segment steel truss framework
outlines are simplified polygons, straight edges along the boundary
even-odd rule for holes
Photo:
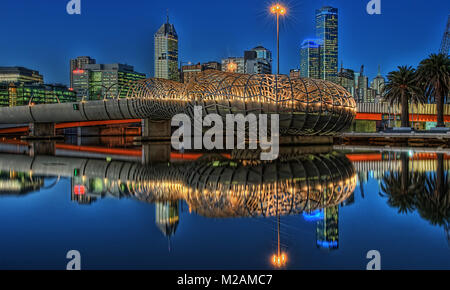
[[[329,81],[304,78],[290,78],[284,75],[255,75],[231,73],[212,70],[208,70],[198,75],[187,85],[164,79],[153,79],[141,80],[133,83],[127,93],[127,98],[151,101],[141,108],[138,101],[135,109],[155,119],[169,120],[177,113],[188,113],[192,118],[193,106],[202,106],[205,114],[217,114],[224,118],[228,114],[280,114],[280,133],[296,135],[330,135],[344,130],[348,128],[356,115],[356,104],[350,93],[340,86]]]
[[[228,160],[204,162],[197,162],[191,165],[171,166],[165,169],[153,167],[144,174],[138,174],[144,178],[128,184],[128,190],[131,195],[146,202],[160,202],[183,199],[188,203],[190,210],[206,217],[224,218],[231,217],[267,217],[281,215],[299,214],[303,212],[310,212],[339,204],[349,198],[356,188],[356,173],[350,161],[343,155],[335,153],[315,155],[309,154],[296,157],[287,161],[262,162],[257,160],[249,161],[232,161]]]

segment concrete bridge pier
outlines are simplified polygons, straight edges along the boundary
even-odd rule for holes
[[[142,122],[142,134],[141,138],[137,138],[143,141],[166,141],[170,142],[172,133],[171,128],[171,120],[158,120],[144,119]]]
[[[171,143],[169,142],[150,142],[152,143],[143,144],[142,147],[142,164],[158,163],[169,162],[171,158]]]
[[[33,157],[38,155],[53,156],[55,155],[56,149],[55,142],[51,141],[33,141],[29,143],[29,156]]]
[[[30,123],[29,126],[29,135],[23,137],[24,139],[39,140],[62,138],[64,136],[57,136],[56,133],[55,127],[55,123]]]

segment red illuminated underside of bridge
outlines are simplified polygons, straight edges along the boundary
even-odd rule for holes
[[[135,123],[140,123],[142,119],[128,119],[126,120],[95,121],[78,122],[74,122],[62,123],[56,124],[56,129],[61,129],[79,127],[106,126],[109,125],[115,125]],[[355,120],[364,120],[381,121],[383,114],[379,113],[357,113]],[[410,114],[410,121],[421,122],[437,122],[437,115],[424,115]],[[0,134],[6,134],[23,133],[28,132],[28,127],[15,127],[13,128],[0,129]],[[450,116],[444,116],[444,121],[450,123]]]
[[[421,122],[437,122],[437,116],[435,115],[414,114],[413,114],[410,114],[410,121]],[[381,121],[382,119],[382,115],[384,114],[378,113],[357,113],[355,120],[364,120]],[[444,116],[444,121],[446,122],[450,122],[450,116]]]

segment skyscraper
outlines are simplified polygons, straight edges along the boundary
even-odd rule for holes
[[[338,81],[337,83],[343,87],[354,96],[355,96],[355,74],[354,70],[350,69],[346,69],[342,67],[339,73],[338,74]]]
[[[302,42],[300,53],[300,76],[305,77],[319,79],[321,78],[320,70],[321,66],[320,67],[321,55],[321,40],[307,39]]]
[[[441,45],[440,53],[447,54],[449,54],[450,44],[450,15],[448,15],[448,19],[446,27]]]
[[[316,10],[316,37],[322,41],[322,49],[320,65],[321,77],[323,79],[335,82],[337,81],[338,65],[338,9],[329,6],[325,6],[320,9]]]
[[[377,76],[372,80],[371,85],[370,87],[374,90],[376,91],[376,95],[377,97],[381,97],[382,93],[385,83],[385,78],[381,75],[380,66],[379,67]]]
[[[163,24],[155,34],[154,37],[154,68],[155,72],[154,73],[156,78],[160,78],[178,81],[180,80],[180,76],[178,70],[178,36],[175,29],[174,25],[169,23],[169,17],[167,17],[167,22]]]
[[[70,88],[74,88],[74,80],[73,82],[74,76],[74,72],[76,72],[83,69],[85,65],[90,64],[95,64],[96,62],[96,60],[91,58],[88,56],[80,56],[75,59],[71,59],[70,62]]]

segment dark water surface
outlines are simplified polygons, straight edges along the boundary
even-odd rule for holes
[[[68,250],[79,250],[83,269],[274,269],[273,257],[279,253],[286,259],[285,269],[365,269],[368,262],[366,255],[370,250],[380,251],[382,269],[450,269],[449,225],[450,219],[450,182],[448,178],[450,155],[409,151],[397,152],[354,152],[294,153],[286,154],[277,161],[264,163],[241,154],[206,155],[202,157],[185,154],[174,155],[171,162],[143,165],[135,147],[132,156],[58,150],[57,156],[35,156],[7,153],[0,153],[0,269],[66,269]]]

